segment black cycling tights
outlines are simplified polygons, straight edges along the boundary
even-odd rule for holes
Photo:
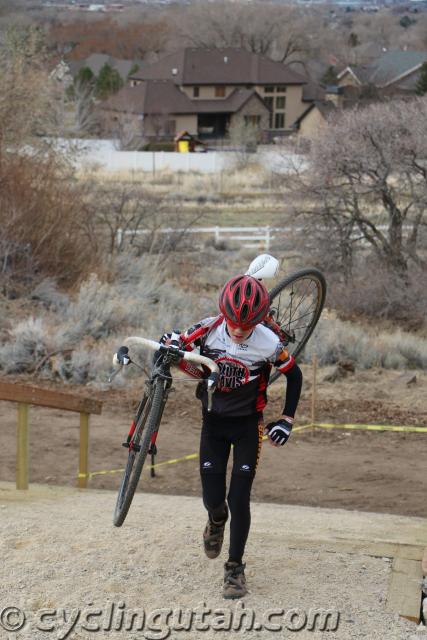
[[[250,527],[250,499],[251,489],[259,457],[262,440],[262,434],[258,414],[240,417],[222,417],[216,414],[204,413],[200,447],[200,467],[204,504],[208,511],[210,518],[216,522],[223,520],[225,516],[226,482],[226,469],[231,447],[233,443],[233,464],[230,485],[227,497],[231,517],[230,526],[230,537],[229,560],[241,563]]]

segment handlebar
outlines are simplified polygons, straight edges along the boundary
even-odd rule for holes
[[[183,359],[207,366],[211,371],[213,373],[219,373],[219,369],[216,363],[211,359],[196,353],[178,350]],[[155,341],[140,337],[133,336],[126,338],[123,344],[126,346],[130,346],[133,344],[137,344],[145,346],[155,351],[160,350],[164,345]],[[174,348],[173,344],[170,348]]]
[[[136,344],[144,346],[154,351],[168,349],[176,352],[179,357],[197,364],[205,365],[212,371],[207,379],[208,405],[208,411],[211,411],[212,405],[212,396],[219,378],[219,369],[216,363],[211,359],[196,353],[184,351],[179,349],[177,340],[173,340],[173,344],[166,346],[160,343],[146,338],[134,336],[129,336],[122,344],[127,347]],[[113,366],[121,365],[117,357],[117,354],[114,354],[113,361]]]

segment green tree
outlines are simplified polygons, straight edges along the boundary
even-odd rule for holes
[[[328,68],[323,75],[321,80],[321,84],[324,86],[332,85],[336,85],[338,81],[337,75],[335,67],[331,65]]]
[[[359,45],[360,43],[357,33],[353,32],[351,32],[349,38],[348,43],[350,47],[355,47]]]
[[[417,95],[421,96],[425,94],[427,91],[427,62],[424,62],[420,70],[420,74],[416,84],[415,90]]]
[[[400,26],[406,29],[417,22],[415,19],[412,19],[408,16],[406,15],[402,17],[399,22]]]
[[[95,77],[92,71],[89,67],[82,67],[79,71],[76,76],[75,82],[77,82],[83,85],[87,85],[95,83]]]
[[[128,78],[132,76],[136,73],[137,73],[139,69],[139,65],[135,63],[134,63],[131,68],[128,74]]]
[[[101,69],[96,81],[95,91],[98,98],[103,99],[107,98],[110,94],[117,93],[123,85],[123,81],[119,73],[107,63],[101,68]]]

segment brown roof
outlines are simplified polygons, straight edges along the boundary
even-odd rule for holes
[[[269,110],[265,103],[255,90],[251,89],[235,89],[227,98],[223,99],[199,100],[193,100],[194,112],[201,113],[237,113],[250,99],[254,97],[262,103],[267,111]]]
[[[313,102],[317,100],[325,100],[325,92],[324,88],[317,84],[318,83],[310,82],[303,87],[303,91],[302,98],[303,102]]]
[[[297,119],[292,126],[299,129],[301,123],[305,118],[313,109],[317,108],[320,113],[324,119],[327,119],[330,113],[337,109],[335,105],[332,101],[327,100],[323,101],[316,101],[311,104]]]
[[[244,84],[248,85],[291,84],[305,84],[306,80],[303,76],[279,62],[274,61],[264,56],[241,49],[228,48],[221,49],[188,48],[167,56],[155,63],[145,66],[132,77],[140,80],[157,79],[169,79],[180,85]]]
[[[133,87],[127,86],[101,104],[101,108],[117,111],[147,115],[163,113],[178,114],[213,113],[234,113],[240,110],[247,101],[254,97],[262,103],[268,109],[255,90],[241,89],[235,89],[226,99],[192,100],[170,80],[150,80]]]
[[[148,114],[168,113],[185,114],[194,112],[192,101],[171,81],[159,80],[149,81],[133,87],[129,86],[124,87],[116,94],[104,102],[100,107],[111,110],[150,115]]]

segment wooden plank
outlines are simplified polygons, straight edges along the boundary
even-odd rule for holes
[[[366,540],[334,538],[332,534],[329,539],[314,538],[304,539],[300,537],[286,536],[281,538],[286,541],[286,546],[290,548],[301,549],[312,549],[315,547],[331,553],[343,553],[365,555],[380,558],[393,558],[398,557],[413,560],[419,562],[422,555],[423,547],[412,545],[401,545],[398,543],[374,542]]]
[[[16,488],[20,490],[28,490],[28,453],[29,449],[28,440],[28,404],[19,403],[18,406],[17,442],[16,473]]]
[[[87,413],[100,414],[102,410],[102,402],[94,399],[80,397],[75,395],[28,385],[23,385],[0,381],[0,400],[36,405],[83,413]]]
[[[422,572],[424,576],[427,576],[427,546],[424,550],[422,561]]]
[[[391,581],[389,587],[386,604],[386,609],[392,611],[409,620],[414,622],[419,623],[420,619],[422,574],[421,565],[419,561],[396,557],[393,562]]]
[[[86,488],[87,486],[89,467],[89,414],[85,413],[80,413],[80,437],[79,460],[79,471],[78,484],[79,488]]]

